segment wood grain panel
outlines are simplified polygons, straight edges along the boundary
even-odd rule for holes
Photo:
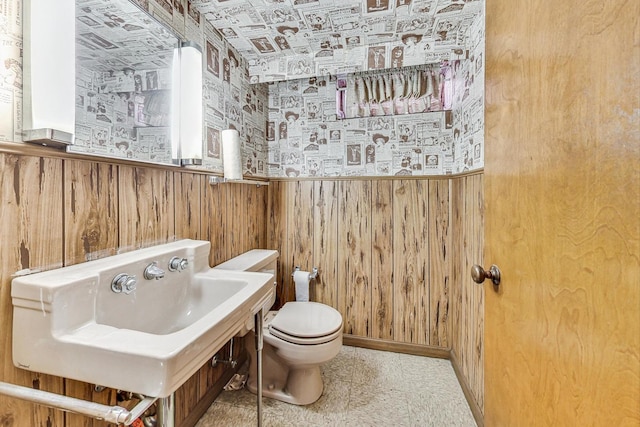
[[[451,302],[451,340],[452,362],[455,366],[457,374],[469,399],[476,420],[481,421],[484,395],[484,289],[472,281],[470,274],[471,265],[478,263],[483,266],[483,217],[484,213],[483,194],[483,180],[482,173],[453,179],[451,183],[451,206],[452,230],[458,230],[452,234]]]
[[[168,171],[137,167],[119,166],[119,212],[120,248],[136,249],[164,243],[175,239],[175,229],[174,218],[175,214],[173,173]]]
[[[0,234],[2,241],[0,248],[0,344],[4,352],[1,360],[0,381],[26,386],[58,393],[63,392],[63,382],[61,378],[38,374],[14,368],[9,350],[12,346],[12,321],[11,280],[14,273],[21,270],[33,270],[57,268],[63,265],[63,212],[62,199],[63,183],[62,160],[0,154]],[[0,396],[0,421],[5,425],[20,425],[39,426],[64,424],[62,412]]]
[[[471,266],[481,261],[477,261],[477,250],[475,246],[475,234],[476,214],[475,209],[477,202],[477,198],[475,192],[475,183],[474,176],[469,176],[465,178],[465,186],[466,192],[465,199],[464,240],[463,263],[462,267],[463,305],[464,309],[463,314],[463,342],[465,350],[463,357],[463,371],[469,380],[471,389],[474,389],[474,373],[475,367],[473,363],[474,357],[474,345],[476,341],[476,329],[475,325],[477,316],[476,303],[477,290],[478,286],[472,279],[470,275]]]
[[[209,261],[211,266],[217,265],[228,259],[225,248],[228,240],[228,231],[226,227],[227,222],[226,219],[225,209],[227,201],[227,185],[210,185],[206,180],[203,184],[202,194],[204,198],[202,204],[203,209],[201,219],[203,238],[211,242],[211,249]]]
[[[429,344],[429,326],[430,310],[429,297],[428,244],[429,240],[428,229],[428,184],[422,181],[403,181],[394,181],[394,244],[393,248],[394,264],[394,303],[395,307],[394,320],[394,337],[395,341],[423,344]]]
[[[288,187],[290,184],[286,182],[275,181],[270,183],[268,190],[268,209],[267,237],[268,247],[279,251],[276,280],[277,284],[276,292],[277,296],[274,308],[277,309],[286,302],[284,291],[284,285],[286,274],[284,271],[284,267],[289,256],[287,242],[288,228],[287,223]]]
[[[264,209],[264,213],[256,213],[260,222],[261,226],[260,231],[260,241],[258,246],[261,248],[270,249],[275,249],[269,246],[268,231],[269,207],[269,186],[265,186],[260,188],[259,205]]]
[[[449,180],[430,180],[428,184],[429,188],[428,216],[429,280],[430,297],[429,342],[431,346],[450,347],[450,342],[449,334],[450,328],[449,310],[451,270],[451,250],[449,191]]]
[[[244,248],[243,252],[251,249],[258,248],[259,235],[258,231],[259,227],[258,219],[256,213],[258,206],[259,187],[253,185],[245,185],[244,191],[245,201],[246,224],[245,231]],[[265,211],[261,209],[260,214],[265,215]]]
[[[92,402],[95,402],[110,406],[119,405],[123,404],[117,401],[116,396],[117,390],[107,388],[100,392],[95,392],[95,385],[67,379],[64,380],[65,388],[65,395]],[[112,425],[103,421],[93,419],[85,416],[68,412],[64,414],[65,420],[64,426],[69,427],[104,427]]]
[[[469,286],[473,293],[473,305],[471,306],[473,321],[470,327],[474,328],[473,337],[473,345],[469,350],[471,354],[469,371],[471,372],[471,387],[476,402],[482,411],[484,407],[484,298],[485,286],[479,286],[470,279]],[[474,263],[481,265],[485,265],[484,258],[484,198],[483,175],[477,175],[467,178],[472,181],[473,195],[473,205],[474,225],[472,237],[473,241],[472,247]]]
[[[65,160],[64,167],[65,247],[65,265],[71,265],[115,254],[118,246],[118,209],[117,190],[117,167],[101,163]]]
[[[365,322],[371,315],[367,339],[434,348],[450,349],[455,354],[456,371],[464,383],[476,415],[480,420],[483,397],[483,289],[471,281],[469,271],[473,263],[482,261],[483,213],[482,174],[475,174],[450,180],[432,179],[418,181],[376,180],[371,182],[371,198],[367,201],[358,200],[364,180],[344,181],[315,181],[314,186],[314,256],[329,260],[337,255],[335,299],[348,329]],[[271,247],[289,248],[283,239],[291,237],[298,210],[290,207],[301,204],[296,182],[274,181],[269,191],[269,238]],[[371,263],[363,274],[369,282],[371,290],[354,297],[354,290],[348,274],[349,251],[355,246],[348,241],[350,228],[371,216]],[[409,298],[398,297],[398,270],[396,258],[400,260],[403,277],[408,277],[406,271],[420,265],[420,270],[425,272],[420,285],[413,287]],[[333,300],[328,296],[326,283],[317,284],[315,299],[326,303]],[[407,313],[406,332],[396,334],[397,312]],[[351,308],[355,297],[362,301],[362,308],[357,316]],[[330,265],[321,269],[321,280],[326,280],[326,270]],[[405,245],[411,248],[407,259]]]
[[[64,160],[64,190],[63,194],[65,242],[64,265],[70,265],[104,257],[114,255],[118,246],[118,193],[117,166],[96,162]],[[80,399],[111,405],[117,404],[114,390],[108,389],[96,393],[93,385],[73,380],[64,379],[65,394]],[[76,426],[102,426],[106,423],[68,412],[65,425],[69,427]]]
[[[260,239],[257,233],[258,227],[255,209],[257,208],[258,187],[254,185],[244,185],[243,191],[244,203],[243,212],[246,218],[243,243],[243,252],[244,252],[250,249],[257,248],[257,241]],[[260,214],[265,215],[264,210]]]
[[[211,185],[204,178],[201,182],[201,188],[203,212],[200,220],[203,230],[203,235],[208,237],[212,243],[210,258],[211,265],[215,265],[251,249],[265,247],[267,234],[266,221],[268,187],[236,184]],[[229,368],[221,363],[214,368],[207,362],[176,394],[176,417],[180,422],[176,425],[193,426],[201,414],[205,411],[227,381],[220,380],[230,377]],[[242,361],[245,349],[244,340],[236,339],[233,347],[234,359]],[[228,356],[231,345],[227,344],[217,353],[225,360]]]
[[[225,208],[222,212],[226,217],[226,224],[233,224],[238,227],[233,229],[226,227],[224,233],[227,233],[226,260],[241,254],[245,245],[244,242],[246,234],[247,215],[243,210],[243,206],[245,185],[241,184],[226,184],[223,185],[227,198]]]
[[[450,348],[450,284],[453,267],[452,258],[455,252],[452,248],[450,211],[453,207],[450,201],[448,180],[408,180],[404,181],[390,180],[355,180],[331,181],[321,180],[314,182],[314,206],[308,209],[304,206],[306,202],[300,198],[300,184],[295,181],[274,181],[269,191],[269,245],[288,252],[296,245],[292,240],[310,217],[314,217],[313,251],[315,263],[327,263],[321,269],[321,275],[312,298],[332,305],[334,300],[346,321],[346,327],[353,328],[355,324],[361,324],[358,334],[365,330],[370,338],[397,340],[395,318],[398,310],[407,311],[406,334],[400,334],[402,342],[431,346],[430,335],[433,335],[434,345],[444,348]],[[363,303],[362,318],[346,312],[354,300],[351,274],[358,270],[369,288],[359,298]],[[410,284],[412,292],[409,298],[398,298],[395,257],[401,260],[401,267],[405,269],[404,277],[419,281],[419,285]],[[353,253],[358,253],[361,242],[361,223],[368,231],[364,235],[371,243],[364,267],[353,267]],[[328,268],[331,275],[335,271],[335,294],[327,285],[327,275],[322,272]],[[394,189],[398,184],[405,193],[405,185],[409,192],[396,201]],[[283,302],[294,299],[293,293],[280,293]],[[405,244],[411,246],[408,260],[405,256]],[[433,188],[433,198],[429,198],[429,187]],[[432,299],[430,289],[432,280],[434,288]],[[411,268],[411,277],[405,272]],[[403,245],[396,252],[396,245]],[[283,236],[290,240],[283,242]],[[406,243],[403,236],[409,236]]]
[[[252,207],[252,211],[255,223],[254,229],[257,236],[254,243],[254,248],[260,248],[269,249],[267,242],[267,220],[268,198],[268,187],[266,186],[255,187],[256,196],[255,199],[254,207]]]
[[[371,181],[340,181],[339,186],[340,195],[338,208],[339,212],[339,232],[338,236],[339,264],[338,278],[340,285],[338,296],[339,308],[343,317],[345,333],[366,337],[370,336],[371,330],[371,199]]]
[[[463,178],[452,179],[451,186],[451,206],[452,230],[455,230],[452,236],[451,255],[452,265],[451,274],[452,276],[450,302],[451,307],[450,311],[451,315],[451,351],[455,354],[456,360],[460,360],[460,352],[462,347],[461,340],[460,326],[462,299],[461,289],[462,273],[462,256],[461,252],[462,244],[462,216],[463,206],[462,201],[464,196],[463,189]]]
[[[211,367],[211,363],[208,363],[200,369],[198,373],[198,396],[204,396],[216,382],[218,378],[222,376],[227,368],[226,366],[220,364],[215,367]],[[217,353],[223,355],[228,354],[228,343]]]
[[[487,8],[486,128],[485,195],[486,207],[486,263],[496,263],[504,273],[499,294],[486,285],[485,350],[485,412],[487,425],[513,425],[524,419],[538,425],[640,425],[640,260],[640,150],[639,137],[640,49],[639,36],[640,3],[636,0],[596,1],[565,1],[535,0],[525,3],[488,1]]]
[[[394,268],[393,245],[394,228],[393,213],[393,183],[389,181],[372,181],[372,192],[373,196],[371,213],[372,235],[372,262],[371,266],[372,306],[372,323],[371,338],[391,340],[394,336]]]
[[[183,422],[197,405],[200,398],[199,391],[200,393],[199,386],[200,377],[199,372],[197,372],[189,378],[182,386],[175,391],[175,416],[174,414],[175,425],[180,426]]]
[[[266,220],[267,198],[266,200],[267,188],[264,186],[250,185],[244,185],[246,206],[244,210],[247,216],[247,224],[245,229],[246,237],[244,251],[260,248],[266,249]]]
[[[338,181],[316,181],[314,187],[314,239],[313,264],[318,267],[319,271],[318,277],[313,285],[311,294],[313,300],[338,308],[338,249],[336,242],[338,231]]]
[[[251,214],[248,208],[247,202],[253,186],[247,185],[240,185],[236,192],[233,193],[239,197],[237,204],[239,211],[229,213],[232,215],[242,217],[242,223],[243,225],[238,234],[240,238],[239,240],[238,251],[235,256],[245,252],[250,245],[249,243],[251,239],[248,232],[250,225],[250,220]]]
[[[193,239],[200,239],[201,233],[201,219],[202,201],[201,192],[203,189],[203,184],[204,176],[187,173],[176,172],[173,174],[175,187],[174,191],[175,197],[175,231],[176,239],[182,239],[186,238]]]
[[[312,181],[299,181],[293,183],[290,189],[292,198],[292,203],[288,205],[287,211],[288,221],[288,238],[289,238],[287,263],[283,266],[285,278],[285,293],[288,301],[295,300],[295,285],[291,276],[295,267],[298,266],[304,271],[311,271],[314,262],[313,251],[314,247],[313,243],[314,235],[314,185]],[[309,286],[313,286],[312,282]]]

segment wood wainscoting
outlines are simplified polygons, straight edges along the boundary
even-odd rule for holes
[[[482,174],[448,178],[323,180],[313,181],[272,181],[269,187],[230,184],[209,186],[206,175],[181,169],[134,165],[115,162],[6,153],[0,149],[0,182],[2,186],[0,217],[0,317],[0,336],[3,352],[0,380],[109,404],[117,404],[115,390],[96,393],[92,385],[13,368],[10,355],[12,314],[10,291],[12,275],[19,270],[56,268],[182,238],[192,238],[212,241],[210,264],[215,265],[252,248],[279,249],[278,294],[279,304],[295,299],[291,273],[297,264],[304,270],[317,266],[321,273],[312,287],[312,299],[337,307],[345,318],[345,331],[353,345],[441,357],[450,355],[477,420],[481,422],[483,395],[483,289],[472,282],[468,271],[473,263],[482,263],[483,222],[482,201]],[[205,411],[231,373],[222,366],[214,368],[207,364],[176,392],[177,426],[192,426]],[[59,426],[105,426],[106,423],[0,396],[0,425]],[[242,357],[242,344],[239,339],[234,347],[235,356]]]
[[[459,177],[452,179],[451,198],[452,211],[453,247],[451,301],[451,360],[476,420],[479,426],[483,425],[484,401],[484,287],[473,282],[470,272],[474,263],[483,266],[484,226],[483,174]]]
[[[15,272],[26,269],[36,270],[56,268],[183,238],[208,240],[212,242],[210,264],[215,265],[247,250],[266,246],[266,217],[267,188],[235,184],[210,186],[205,175],[176,168],[144,167],[117,163],[80,160],[69,158],[32,156],[0,152],[0,237],[0,336],[2,352],[0,381],[36,388],[112,405],[117,403],[114,389],[96,393],[92,385],[14,368],[11,357],[12,323],[11,280]],[[212,367],[207,364],[176,392],[176,426],[192,426],[206,410],[231,374],[224,366]],[[104,422],[31,404],[20,400],[0,396],[0,425],[29,426],[107,426]],[[234,351],[237,357],[243,357],[242,340],[237,340]]]
[[[319,274],[311,288],[311,298],[337,308],[343,316],[345,333],[356,336],[448,348],[451,340],[449,313],[451,254],[449,179],[415,180],[357,180],[271,181],[269,193],[269,211],[272,217],[268,227],[268,245],[280,252],[278,286],[279,303],[295,300],[294,286],[291,274],[296,265],[305,271],[318,266]]]
[[[310,289],[311,299],[330,305],[339,310],[344,320],[345,341],[353,345],[439,357],[452,353],[452,358],[477,420],[481,422],[483,395],[483,289],[471,281],[470,269],[473,264],[482,262],[483,222],[482,173],[452,178],[270,181],[268,206],[268,247],[280,251],[278,271],[278,304],[296,299],[291,273],[296,265],[306,271],[318,266],[319,274]]]

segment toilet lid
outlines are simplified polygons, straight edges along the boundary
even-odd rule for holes
[[[284,334],[290,337],[306,339],[318,338],[334,334],[342,328],[342,318],[339,312],[333,308],[324,304],[313,302],[288,302],[279,310],[269,326],[270,331],[274,332],[278,335]]]

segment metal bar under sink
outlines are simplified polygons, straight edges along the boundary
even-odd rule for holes
[[[255,315],[255,343],[257,363],[257,426],[262,427],[262,360],[263,338],[263,309],[261,308]]]
[[[130,425],[150,407],[158,398],[153,397],[144,397],[131,411],[119,406],[111,406],[88,401],[45,391],[17,385],[4,382],[0,382],[0,394],[5,395],[49,407],[83,415],[96,419],[116,424]]]

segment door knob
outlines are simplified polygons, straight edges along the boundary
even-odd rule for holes
[[[483,283],[485,279],[490,279],[495,286],[499,286],[501,277],[501,273],[499,269],[496,265],[492,265],[488,271],[484,270],[481,266],[477,265],[473,265],[471,272],[472,279],[479,284]]]

